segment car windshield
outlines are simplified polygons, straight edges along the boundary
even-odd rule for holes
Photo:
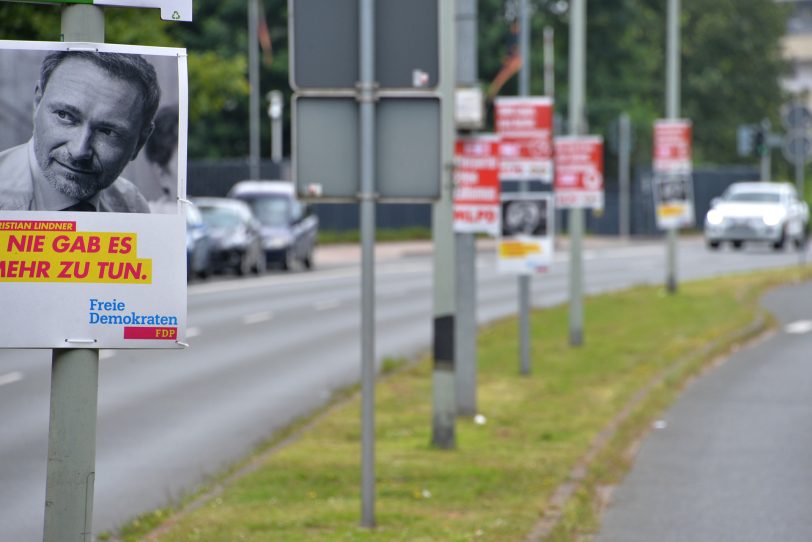
[[[735,192],[726,196],[725,201],[730,202],[762,203],[780,203],[780,196],[778,193],[762,192]]]
[[[238,226],[241,221],[240,217],[236,210],[223,207],[218,207],[200,206],[199,209],[205,223],[211,227],[220,228],[232,228]]]
[[[262,225],[272,227],[283,227],[288,225],[290,213],[290,202],[289,198],[282,196],[266,196],[246,200],[256,217]]]

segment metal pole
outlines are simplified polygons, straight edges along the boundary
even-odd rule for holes
[[[667,41],[667,65],[666,104],[667,108],[666,115],[668,119],[677,119],[680,114],[680,64],[679,60],[680,42],[679,22],[680,8],[679,0],[668,0]],[[666,288],[669,293],[677,293],[677,247],[678,231],[675,226],[667,229],[667,269]]]
[[[543,32],[544,42],[544,92],[546,96],[553,98],[555,94],[554,49],[554,27],[546,26]]]
[[[455,8],[454,2],[441,2],[439,4],[440,52],[440,93],[443,105],[441,123],[441,161],[444,166],[442,177],[441,199],[433,204],[434,286],[433,352],[434,356],[433,387],[432,446],[442,449],[450,449],[456,446],[455,424],[456,420],[455,375],[455,315],[456,311],[455,288],[455,259],[453,224],[453,198],[452,167],[455,130],[454,125],[455,51],[456,46],[454,34]]]
[[[569,129],[571,135],[581,135],[583,130],[585,94],[586,0],[573,0],[571,4],[570,23],[570,66],[569,74],[570,82]],[[570,306],[569,317],[570,345],[579,346],[583,344],[583,304],[582,238],[584,226],[584,217],[583,208],[570,209],[569,215],[570,253],[570,279],[569,284]]]
[[[622,239],[628,240],[630,233],[630,162],[631,146],[630,142],[631,130],[631,124],[629,115],[625,112],[620,115],[619,122],[618,168],[619,188],[619,231]]]
[[[53,349],[52,354],[52,371],[43,542],[92,542],[93,499],[95,483],[95,458],[98,388],[99,349]],[[62,10],[62,37],[63,41],[104,42],[104,15],[101,8],[90,5],[71,5]]]
[[[530,275],[519,275],[518,280],[518,299],[520,350],[520,374],[526,375],[530,374],[530,311],[531,279]],[[530,78],[530,35],[529,12],[527,0],[520,0],[520,53],[522,61],[519,82],[519,95],[524,96],[529,96]],[[521,191],[527,191],[527,183],[523,181]]]
[[[374,0],[360,0],[359,9],[360,34],[359,38],[360,76],[358,95],[360,114],[360,163],[361,171],[360,220],[362,251],[361,274],[361,335],[362,421],[362,527],[375,527],[375,374],[375,302],[375,200],[375,158],[374,153],[375,131]]]
[[[760,167],[761,181],[766,182],[771,181],[771,151],[769,143],[769,140],[771,128],[771,122],[767,119],[763,119],[761,125],[763,136],[763,149],[761,152],[761,158]]]
[[[258,0],[248,0],[248,38],[250,95],[249,102],[249,173],[251,179],[259,179],[261,175],[260,170],[260,93],[259,66],[258,21],[259,17]]]
[[[455,237],[456,241],[456,343],[455,353],[456,357],[456,407],[458,416],[469,416],[477,413],[477,400],[476,389],[477,375],[476,262],[476,245],[474,233],[457,233]],[[477,57],[477,0],[456,0],[457,4],[456,24],[457,64],[457,85],[464,87],[475,86],[478,82]]]

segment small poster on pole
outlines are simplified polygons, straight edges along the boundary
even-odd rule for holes
[[[161,17],[163,20],[186,21],[192,21],[192,0],[11,0],[13,1],[33,3],[74,4],[89,4],[101,6],[129,7],[142,8],[159,8],[161,11]]]
[[[692,124],[690,120],[682,119],[662,119],[656,121],[654,126],[653,167],[653,191],[657,226],[662,229],[689,227],[695,223],[693,200],[692,161]]]
[[[551,186],[553,179],[553,100],[547,97],[498,97],[495,101],[495,115],[496,131],[502,137],[501,158],[501,179],[506,180],[516,180],[521,181],[538,180]]]
[[[186,320],[186,267],[185,211],[187,124],[187,82],[186,55],[183,49],[94,44],[1,41],[0,46],[0,95],[10,119],[0,136],[0,306],[15,309],[0,311],[0,348],[180,348],[184,339]]]
[[[603,155],[603,138],[599,136],[562,136],[555,139],[555,199],[557,208],[580,208],[603,209],[604,202]]]
[[[544,272],[551,266],[553,257],[554,211],[552,194],[540,192],[517,192],[502,194],[502,217],[501,234],[497,244],[498,268],[500,272],[516,274],[530,274]]]
[[[496,135],[488,134],[458,138],[455,149],[454,192],[454,231],[460,233],[485,233],[495,236],[499,235],[500,215],[500,196],[499,163],[500,137]]]

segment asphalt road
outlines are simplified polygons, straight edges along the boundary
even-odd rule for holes
[[[741,350],[690,387],[644,441],[629,476],[614,493],[597,542],[710,542],[807,542],[812,540],[812,364],[812,306],[812,283],[777,289],[766,296],[764,304],[781,320],[781,331],[751,348]]]
[[[334,390],[357,381],[359,373],[359,267],[352,257],[331,257],[324,251],[316,272],[276,273],[257,278],[213,281],[190,286],[187,351],[101,351],[94,532],[107,530],[144,511],[163,506],[245,454],[274,431],[325,402]],[[44,503],[50,380],[50,351],[0,350],[0,473],[0,542],[35,542],[41,540]],[[410,355],[430,347],[432,319],[432,263],[425,246],[393,256],[381,249],[376,268],[376,357]],[[665,276],[665,242],[627,244],[587,242],[584,259],[586,293],[595,293],[641,284],[663,284]],[[709,253],[698,239],[680,239],[678,280],[754,269],[791,265],[799,260],[792,251],[778,253],[759,247],[738,252]],[[493,253],[481,252],[478,262],[478,319],[484,322],[516,311],[517,279],[495,273]],[[567,253],[563,250],[548,274],[533,278],[533,306],[548,306],[566,301],[568,278]]]

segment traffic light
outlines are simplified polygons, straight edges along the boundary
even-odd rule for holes
[[[753,142],[755,151],[758,156],[765,156],[768,152],[768,148],[766,138],[767,135],[762,127],[757,128],[755,133]]]

